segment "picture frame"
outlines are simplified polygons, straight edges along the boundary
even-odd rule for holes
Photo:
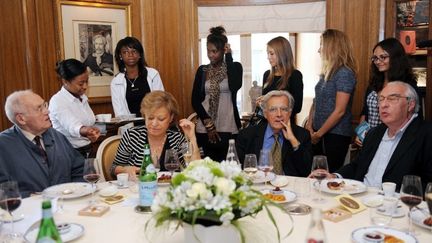
[[[110,83],[113,78],[119,71],[115,61],[114,54],[116,43],[121,39],[131,34],[131,8],[130,3],[107,3],[83,1],[79,1],[57,0],[58,20],[60,51],[61,60],[70,58],[74,58],[81,61],[87,65],[89,74],[89,82],[87,92],[88,98],[110,97]]]

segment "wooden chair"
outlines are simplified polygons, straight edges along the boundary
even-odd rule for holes
[[[111,175],[110,173],[110,169],[115,157],[121,138],[121,136],[119,135],[116,135],[109,137],[102,142],[99,147],[97,151],[96,157],[99,164],[99,168],[102,173],[101,174],[102,180],[109,181],[114,180]]]

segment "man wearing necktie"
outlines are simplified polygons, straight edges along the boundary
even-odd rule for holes
[[[82,176],[84,160],[80,153],[74,149],[64,135],[51,128],[51,122],[49,118],[48,104],[38,95],[29,90],[15,92],[7,97],[5,105],[5,111],[8,118],[14,125],[10,128],[0,133],[0,183],[12,180],[18,182],[20,192],[23,197],[28,197],[31,193],[43,191],[47,187],[58,184],[75,181],[84,181]]]
[[[281,175],[300,176],[305,177],[310,173],[312,157],[311,154],[311,145],[310,136],[306,129],[290,123],[290,116],[294,103],[294,99],[288,91],[270,91],[263,97],[261,106],[264,112],[264,116],[267,121],[254,126],[249,127],[240,131],[236,141],[236,148],[240,161],[243,162],[245,154],[253,153],[259,158],[260,150],[269,150],[273,161],[273,171],[277,174]]]

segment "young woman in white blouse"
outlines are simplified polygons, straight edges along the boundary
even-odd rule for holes
[[[120,72],[114,78],[111,83],[111,95],[114,112],[116,117],[127,115],[134,114],[138,117],[142,116],[140,109],[140,104],[145,95],[150,92],[156,90],[164,90],[164,86],[157,70],[146,66],[147,65],[144,54],[144,50],[139,40],[133,37],[126,37],[118,42],[115,51],[115,58]]]
[[[88,81],[89,77],[87,69],[85,65],[76,59],[67,59],[58,63],[56,69],[57,73],[62,80],[63,86],[51,99],[49,103],[50,118],[54,129],[64,134],[74,147],[85,157],[91,153],[91,143],[96,141],[100,135],[99,129],[94,126],[95,120],[94,114],[88,103],[88,98],[85,94],[88,86]]]

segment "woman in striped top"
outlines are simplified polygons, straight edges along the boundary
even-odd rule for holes
[[[164,91],[154,91],[147,94],[141,102],[141,112],[144,116],[146,125],[138,126],[129,129],[123,134],[115,159],[111,168],[111,173],[115,175],[126,172],[133,176],[139,172],[142,163],[144,152],[144,144],[149,144],[151,152],[152,158],[159,158],[160,170],[165,170],[164,161],[165,153],[166,149],[174,149],[178,153],[180,162],[184,167],[185,165],[181,150],[183,143],[189,140],[193,149],[192,160],[200,159],[200,156],[195,135],[195,124],[186,119],[180,120],[179,125],[185,134],[178,131],[169,130],[169,128],[175,121],[178,114],[178,104],[174,97],[169,93]]]

